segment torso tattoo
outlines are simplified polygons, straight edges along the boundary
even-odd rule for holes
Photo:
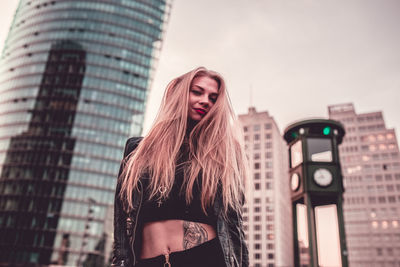
[[[208,241],[208,235],[206,230],[202,227],[200,223],[192,222],[188,221],[184,221],[183,224],[184,235],[183,238],[183,247],[185,250],[196,246]]]

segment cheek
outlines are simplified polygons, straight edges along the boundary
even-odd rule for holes
[[[195,101],[195,96],[193,94],[189,94],[189,99],[188,100],[189,106],[192,105]]]
[[[216,101],[214,101],[214,102],[210,100],[209,102],[209,106],[210,108],[213,107],[216,103]]]

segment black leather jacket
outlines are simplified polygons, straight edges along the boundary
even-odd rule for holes
[[[139,183],[139,190],[133,194],[133,208],[128,214],[124,210],[120,199],[118,195],[120,191],[120,183],[118,182],[115,196],[114,211],[114,237],[112,266],[128,266],[130,267],[135,266],[138,260],[138,253],[141,248],[141,231],[137,230],[141,228],[140,215],[140,211],[142,203],[143,193],[142,183]],[[232,210],[228,213],[228,220],[225,220],[222,215],[222,199],[219,193],[214,203],[214,211],[217,217],[217,227],[216,232],[222,248],[225,261],[227,267],[246,267],[249,266],[247,245],[245,244],[242,222],[242,217],[240,213]],[[127,142],[124,154],[124,158],[136,148],[142,138],[130,138]],[[122,164],[119,172],[122,172]]]

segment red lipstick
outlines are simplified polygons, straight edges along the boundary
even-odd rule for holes
[[[199,109],[195,108],[194,110],[199,114],[201,115],[205,115],[206,114],[205,110],[201,109]]]

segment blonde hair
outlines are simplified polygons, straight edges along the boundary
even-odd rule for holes
[[[171,81],[166,88],[160,108],[154,123],[148,134],[143,139],[135,150],[128,156],[121,176],[122,182],[120,197],[127,204],[127,208],[131,209],[133,205],[132,193],[138,186],[138,182],[144,173],[149,176],[149,189],[150,199],[163,199],[168,195],[174,183],[176,166],[182,144],[187,141],[189,148],[189,153],[184,176],[184,182],[181,189],[185,192],[186,203],[190,203],[193,199],[192,190],[196,180],[201,175],[201,194],[200,198],[203,211],[207,212],[205,208],[213,204],[218,190],[222,195],[224,216],[230,207],[238,211],[243,203],[244,182],[248,176],[247,160],[243,147],[241,135],[241,128],[238,126],[222,76],[203,67],[199,67]],[[206,76],[216,80],[219,86],[217,100],[206,115],[198,122],[187,137],[189,91],[194,78]],[[160,188],[165,189],[165,194],[162,194]]]

